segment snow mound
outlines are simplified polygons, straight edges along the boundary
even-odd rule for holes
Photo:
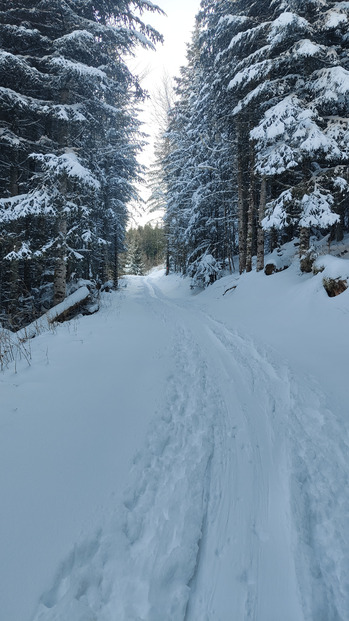
[[[328,255],[323,255],[317,258],[314,263],[314,267],[313,271],[320,272],[322,273],[323,277],[334,279],[341,279],[345,280],[349,279],[349,255],[347,259],[340,258],[332,255],[326,254]]]

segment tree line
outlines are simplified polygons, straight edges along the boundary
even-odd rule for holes
[[[122,274],[142,275],[146,274],[151,268],[158,266],[164,263],[166,250],[166,240],[164,227],[157,224],[154,226],[150,224],[146,224],[143,226],[139,226],[135,228],[130,228],[126,234],[126,245],[127,251],[121,256],[121,270]]]
[[[340,239],[349,228],[348,173],[349,141],[349,39],[348,34],[349,6],[347,2],[286,0],[201,0],[191,43],[188,48],[187,62],[175,84],[175,103],[168,107],[166,129],[158,146],[153,199],[166,208],[165,223],[169,248],[169,268],[190,275],[198,284],[210,284],[226,269],[251,270],[255,263],[257,270],[263,270],[265,254],[284,242],[298,238],[301,258],[306,258],[310,251],[310,236],[329,234],[331,239]],[[235,266],[236,255],[240,264]]]
[[[348,3],[334,0],[201,0],[185,64],[176,80],[174,100],[167,86],[163,99],[166,110],[165,126],[157,146],[157,161],[151,175],[153,190],[150,202],[152,209],[165,208],[167,268],[190,275],[197,284],[209,284],[227,270],[263,270],[265,254],[284,242],[297,238],[305,270],[312,235],[330,234],[330,239],[340,239],[349,228],[349,108]],[[0,0],[0,323],[16,329],[60,301],[84,279],[117,283],[124,257],[128,202],[137,199],[137,187],[143,171],[136,158],[145,140],[137,116],[137,108],[145,96],[137,77],[130,71],[127,60],[137,46],[152,47],[162,36],[144,21],[143,13],[162,10],[147,0]],[[149,230],[129,234],[131,250],[137,246],[146,269],[162,257],[164,240]],[[151,256],[156,243],[162,245],[157,256]],[[152,235],[153,250],[144,249]]]
[[[77,286],[79,279],[112,280],[116,287],[119,273],[119,255],[124,249],[128,202],[137,198],[136,185],[142,172],[136,157],[144,140],[137,117],[137,107],[145,95],[136,76],[130,71],[127,61],[138,44],[148,48],[161,40],[160,34],[143,20],[143,12],[161,11],[156,5],[146,0],[0,0],[0,322],[10,327],[17,327],[33,319],[46,308],[63,300],[68,290]]]

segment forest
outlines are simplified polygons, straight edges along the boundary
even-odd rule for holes
[[[125,250],[124,244],[129,202],[137,199],[136,185],[142,173],[137,157],[144,140],[137,116],[137,107],[144,100],[145,94],[136,75],[130,71],[127,62],[138,45],[151,49],[162,36],[142,19],[143,12],[161,11],[147,0],[118,1],[66,0],[0,0],[0,110],[1,159],[0,164],[0,319],[6,327],[16,328],[30,322],[50,307],[59,303],[79,286],[81,279],[97,283],[112,281],[117,288],[121,252]]]
[[[176,79],[174,96],[166,111],[166,127],[159,133],[155,164],[151,172],[152,208],[164,209],[164,240],[155,260],[163,261],[166,253],[167,270],[189,275],[195,285],[207,286],[228,271],[264,270],[264,256],[287,241],[297,240],[302,270],[310,270],[314,253],[312,239],[328,235],[328,242],[340,240],[349,227],[348,176],[349,134],[349,67],[348,2],[311,0],[201,0],[185,65]],[[78,0],[0,0],[1,67],[0,72],[0,153],[0,320],[6,328],[17,329],[39,316],[88,280],[99,287],[107,281],[117,288],[126,249],[125,241],[130,201],[138,201],[138,187],[146,173],[136,158],[147,140],[136,111],[147,96],[128,62],[138,45],[151,49],[162,40],[161,34],[147,24],[143,14],[162,10],[147,0]]]
[[[328,235],[329,242],[341,240],[349,226],[348,177],[349,46],[348,23],[349,6],[347,2],[288,0],[202,0],[188,54],[188,62],[176,81],[174,106],[169,107],[167,129],[158,144],[157,187],[163,187],[159,198],[166,210],[165,223],[169,246],[169,268],[191,276],[198,285],[210,284],[227,270],[250,271],[264,269],[264,256],[286,242],[297,240],[302,270],[310,272],[313,258],[312,238]]]
[[[185,63],[176,78],[162,81],[154,163],[147,162],[147,142],[153,142],[141,113],[152,100],[135,68],[138,54],[161,50],[163,3],[174,25],[173,6],[183,19],[190,0],[159,0],[159,8],[149,0],[0,0],[0,613],[1,621],[348,621],[349,601],[349,421],[348,414],[349,286],[349,0],[195,0],[198,9]]]

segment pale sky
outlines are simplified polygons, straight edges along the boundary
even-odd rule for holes
[[[178,75],[180,66],[185,65],[186,53],[186,44],[190,42],[193,29],[195,16],[199,9],[200,0],[152,0],[164,10],[167,16],[148,13],[143,15],[143,20],[149,23],[163,35],[165,40],[163,45],[158,45],[156,51],[147,51],[140,49],[136,57],[130,64],[131,68],[138,74],[146,74],[141,84],[149,91],[150,96],[160,88],[162,78],[165,73],[170,76]],[[143,130],[150,135],[150,145],[144,152],[140,158],[141,162],[148,166],[152,159],[153,151],[153,143],[157,130],[152,120],[152,103],[148,102],[141,117],[144,124]],[[147,193],[142,193],[145,199]]]
[[[171,75],[177,74],[179,67],[185,62],[186,43],[190,41],[194,23],[194,18],[199,8],[200,0],[160,0],[156,3],[166,12],[167,16],[160,16],[156,14],[147,14],[148,21],[154,27],[164,36],[165,40],[164,45],[157,46],[156,52],[146,52],[141,50],[138,56],[140,64],[144,66],[149,66],[150,73],[146,81],[146,87],[151,88],[154,81],[156,81],[162,73],[164,69]]]

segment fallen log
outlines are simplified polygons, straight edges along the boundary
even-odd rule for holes
[[[20,341],[24,341],[28,339],[33,338],[42,332],[48,330],[51,324],[57,321],[62,321],[66,315],[76,308],[90,296],[90,290],[85,286],[83,286],[70,295],[62,302],[52,308],[32,323],[16,332],[16,335]]]

